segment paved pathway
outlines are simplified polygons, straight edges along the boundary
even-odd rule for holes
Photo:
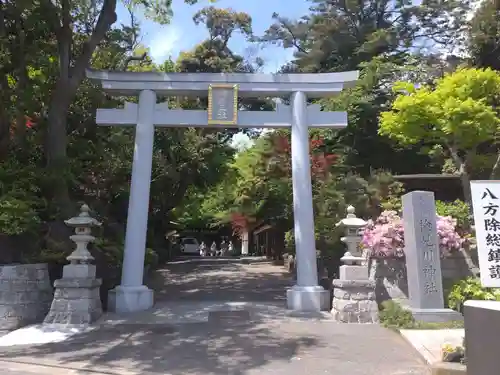
[[[14,371],[24,369],[26,374],[82,374],[79,370],[93,370],[95,374],[146,375],[285,375],[324,374],[347,375],[424,375],[431,374],[415,352],[398,334],[375,325],[347,325],[334,323],[328,314],[301,315],[291,314],[284,309],[284,287],[291,284],[289,277],[278,267],[267,264],[249,265],[238,263],[221,262],[178,263],[158,272],[151,285],[158,289],[159,302],[154,311],[123,316],[109,314],[100,321],[100,328],[60,343],[30,347],[0,348],[0,367]],[[24,362],[48,367],[32,367],[33,373],[22,367]]]

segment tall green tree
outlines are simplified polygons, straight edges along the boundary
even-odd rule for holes
[[[440,146],[448,152],[461,178],[465,199],[471,204],[470,183],[471,176],[478,176],[479,171],[473,168],[473,160],[477,155],[489,152],[496,156],[496,162],[490,164],[488,171],[492,179],[496,176],[500,167],[500,155],[496,141],[500,127],[500,74],[490,69],[461,69],[437,81],[435,88],[425,86],[418,88],[408,83],[399,83],[394,89],[400,92],[389,111],[383,112],[380,121],[379,134],[389,136],[404,145],[423,143],[432,146]]]
[[[67,179],[61,178],[61,172],[66,171],[68,138],[67,115],[85,76],[85,71],[99,47],[107,42],[118,31],[128,32],[130,37],[121,41],[129,44],[124,52],[133,50],[135,30],[123,26],[113,27],[117,19],[116,12],[118,0],[102,0],[98,1],[82,0],[63,0],[56,2],[49,0],[34,2],[24,1],[4,1],[0,2],[2,27],[0,29],[5,35],[5,30],[11,22],[10,35],[18,35],[19,46],[14,45],[7,51],[11,52],[14,64],[21,63],[25,70],[26,61],[20,61],[27,56],[29,43],[26,39],[34,29],[43,30],[42,37],[37,39],[53,49],[54,53],[51,57],[52,69],[47,80],[51,87],[48,100],[42,113],[47,115],[46,124],[47,130],[44,153],[49,173],[55,176],[51,185],[52,201],[61,213],[68,214],[70,209]],[[123,4],[133,13],[139,6],[147,16],[160,23],[167,23],[171,17],[170,0],[158,1],[124,0]],[[26,87],[26,72],[20,72],[18,86]],[[5,137],[5,124],[0,132]],[[189,0],[191,4],[197,1]],[[6,87],[4,82],[1,87]]]
[[[426,48],[430,45],[438,45],[445,47],[456,44],[463,37],[466,26],[465,17],[470,5],[468,0],[456,0],[443,2],[400,0],[396,1],[382,0],[343,1],[311,0],[312,5],[310,14],[304,16],[298,20],[291,20],[276,14],[272,15],[275,21],[266,32],[262,40],[279,44],[286,48],[295,48],[295,64],[301,71],[322,72],[357,69],[360,63],[370,61],[373,56],[388,55],[396,57],[402,52],[406,52],[411,48]]]
[[[481,68],[485,68],[489,67],[496,70],[500,70],[500,2],[496,0],[484,0],[481,4],[471,21],[471,26],[469,30],[469,49],[474,65]]]

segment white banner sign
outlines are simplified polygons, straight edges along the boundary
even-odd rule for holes
[[[481,284],[485,287],[500,287],[500,181],[496,180],[488,181],[471,181],[471,189],[474,218],[474,222],[476,234],[479,263]]]

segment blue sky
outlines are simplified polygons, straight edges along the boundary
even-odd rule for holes
[[[200,9],[211,4],[206,0],[200,0],[199,4],[192,6],[184,4],[184,0],[173,0],[173,8],[174,16],[170,25],[161,26],[147,20],[141,19],[141,28],[142,44],[150,48],[151,56],[155,62],[160,63],[170,56],[175,59],[181,51],[190,49],[195,45],[205,39],[207,35],[203,26],[196,26],[192,20],[193,15]],[[309,1],[305,0],[219,0],[213,5],[222,8],[231,8],[237,11],[244,11],[252,17],[254,33],[261,36],[272,21],[272,13],[276,12],[283,16],[291,18],[298,18],[308,13]],[[264,72],[274,72],[292,58],[293,50],[275,46],[267,46],[256,53],[266,62]],[[239,54],[246,55],[250,45],[240,35],[236,35],[230,43],[232,50]],[[118,7],[118,22],[129,24],[129,15],[125,9]]]

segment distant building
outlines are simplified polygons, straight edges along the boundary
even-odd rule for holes
[[[409,174],[407,175],[398,175],[394,176],[394,180],[401,182],[404,186],[406,192],[409,192],[419,190],[430,191],[434,192],[436,200],[447,201],[453,201],[457,199],[464,200],[462,185],[459,175],[451,174]]]

